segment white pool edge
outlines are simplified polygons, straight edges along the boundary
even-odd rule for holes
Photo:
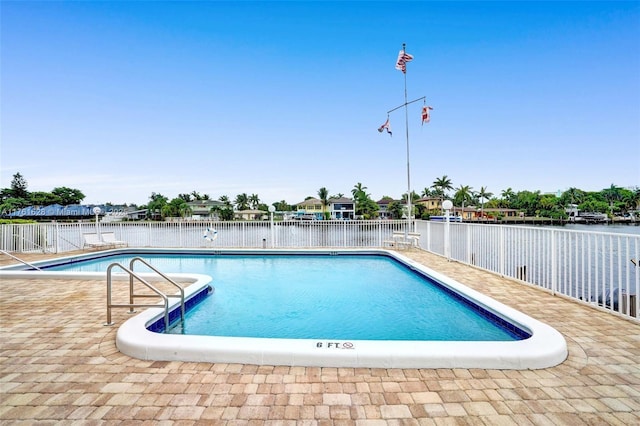
[[[150,308],[125,321],[117,331],[116,346],[123,353],[132,357],[145,360],[198,362],[327,367],[380,368],[471,368],[494,369],[541,369],[556,366],[567,358],[568,352],[565,338],[555,329],[414,261],[398,253],[386,250],[368,250],[338,249],[330,252],[361,253],[377,253],[392,256],[413,268],[430,276],[449,287],[471,298],[478,304],[531,333],[531,337],[524,340],[504,342],[382,341],[333,341],[310,339],[282,339],[181,335],[154,333],[145,328],[163,315],[163,309]],[[0,270],[0,277],[78,279],[105,280],[106,273],[27,271]],[[187,299],[211,283],[211,277],[199,274],[169,274],[169,276],[193,281],[184,291]],[[223,252],[244,253],[261,253],[255,250],[232,250]],[[269,251],[293,254],[301,250],[276,250]]]

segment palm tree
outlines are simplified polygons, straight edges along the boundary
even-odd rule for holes
[[[259,207],[260,201],[259,197],[257,194],[253,194],[248,198],[248,202],[250,203],[252,209],[257,209],[258,205]]]
[[[572,187],[565,192],[565,193],[571,204],[580,204],[584,199],[584,192],[576,188]]]
[[[242,193],[242,194],[237,195],[235,200],[234,202],[238,210],[247,210],[249,206],[249,198],[246,193]]]
[[[602,191],[604,197],[609,203],[611,216],[613,216],[613,214],[614,202],[618,201],[620,198],[620,189],[622,188],[617,187],[613,184],[611,184],[610,188],[608,188]]]
[[[358,196],[366,192],[367,187],[365,187],[359,182],[358,182],[351,191],[354,198],[358,198]]]
[[[152,192],[150,199],[151,201],[147,204],[148,214],[152,219],[156,219],[159,217],[164,218],[163,212],[163,208],[168,204],[168,198],[159,193]]]
[[[640,187],[636,187],[631,197],[631,203],[632,209],[636,209],[640,208]]]
[[[351,192],[353,197],[355,206],[356,214],[359,214],[359,206],[360,200],[363,200],[366,196],[366,192],[367,187],[364,187],[359,181],[354,187]]]
[[[291,210],[291,208],[285,200],[281,200],[281,201],[273,203],[274,207],[279,211],[286,211]]]
[[[481,202],[481,217],[484,217],[483,209],[485,200],[489,200],[493,195],[493,193],[487,191],[486,187],[481,187],[477,194]]]
[[[435,195],[439,196],[440,200],[440,206],[446,197],[446,191],[453,189],[452,182],[448,177],[449,176],[445,175],[441,178],[436,178],[431,187],[434,188]],[[441,212],[444,214],[444,211]]]
[[[218,200],[224,204],[220,207],[215,206],[211,208],[211,212],[219,213],[220,218],[223,220],[233,220],[233,207],[231,202],[228,196],[224,195],[220,196]]]
[[[322,205],[323,216],[325,215],[327,204],[328,206],[328,201],[329,193],[328,189],[325,187],[321,187],[318,191],[318,196],[321,201]]]
[[[416,210],[416,206],[417,202],[420,198],[420,197],[416,192],[412,190],[410,196],[411,194],[411,217],[414,217]],[[403,193],[405,194],[402,194],[402,198],[403,202],[407,205],[407,210],[408,208],[408,204],[407,193]]]
[[[502,191],[501,195],[504,202],[501,206],[509,208],[511,207],[512,200],[514,199],[516,195],[514,192],[511,187],[510,187],[505,190]]]
[[[430,197],[432,194],[432,192],[429,187],[425,187],[422,191],[421,193],[421,197]]]
[[[472,188],[467,185],[460,185],[455,194],[454,195],[454,199],[461,202],[462,210],[462,215],[464,218],[464,210],[465,202],[472,202]]]
[[[442,200],[446,195],[446,190],[452,190],[453,188],[451,180],[445,175],[440,178],[436,178],[431,187],[434,188],[438,195],[442,197]]]
[[[193,213],[193,209],[186,204],[186,201],[185,203],[180,205],[178,209],[179,214],[182,218],[186,218],[192,215]]]

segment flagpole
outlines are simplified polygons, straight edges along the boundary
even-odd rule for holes
[[[408,233],[410,231],[412,211],[411,189],[410,180],[410,159],[408,117],[408,113],[407,80],[406,72],[402,74],[404,74],[404,95],[405,117],[406,141],[407,170],[407,205],[408,209],[407,220],[407,226],[405,232],[405,240],[407,239]],[[403,43],[403,54],[406,53],[406,45],[407,44]]]
[[[410,174],[410,149],[408,119],[408,105],[427,98],[425,96],[408,102],[406,69],[406,63],[414,58],[410,55],[406,54],[406,44],[403,42],[402,49],[399,55],[396,65],[396,69],[401,70],[404,75],[404,103],[388,111],[387,112],[387,122],[377,130],[381,133],[386,126],[387,132],[391,134],[389,124],[389,115],[390,113],[403,107],[405,108],[406,151],[407,173],[407,225],[405,231],[405,240],[408,240],[408,232],[410,232],[412,221],[412,196]]]

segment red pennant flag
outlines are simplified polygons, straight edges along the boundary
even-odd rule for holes
[[[392,131],[391,131],[389,118],[387,118],[386,122],[381,126],[378,129],[379,132],[384,132],[382,131],[386,129],[387,133],[389,133],[390,136],[392,136]]]
[[[430,106],[423,106],[422,111],[422,115],[421,113],[422,119],[422,124],[427,123],[430,121],[430,110],[432,110],[434,109]]]

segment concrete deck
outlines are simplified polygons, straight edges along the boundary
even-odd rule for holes
[[[115,327],[105,327],[104,283],[87,281],[15,280],[3,279],[0,283],[0,421],[5,424],[119,424],[125,421],[135,424],[333,424],[338,425],[429,424],[520,425],[640,425],[640,324],[633,322],[507,279],[412,249],[401,253],[560,330],[569,344],[569,357],[563,364],[549,369],[524,371],[467,369],[377,369],[323,368],[142,361],[120,354],[115,347]],[[117,325],[129,316],[123,308],[112,312]],[[3,255],[0,264],[15,263]],[[32,262],[43,256],[22,256]]]

